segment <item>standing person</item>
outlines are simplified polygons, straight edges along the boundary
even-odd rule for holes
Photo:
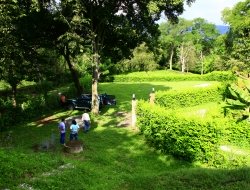
[[[83,128],[85,133],[87,133],[89,131],[90,127],[90,123],[91,123],[89,114],[85,112],[85,114],[84,112],[82,116],[83,126],[84,124]]]
[[[66,119],[62,118],[60,124],[59,122],[58,128],[60,132],[60,143],[64,145],[65,143],[65,135],[66,131],[65,120]]]
[[[66,96],[64,94],[60,93],[58,94],[59,96],[59,100],[60,104],[62,107],[66,106]]]
[[[72,123],[70,127],[70,132],[71,130],[70,135],[70,141],[74,140],[73,139],[77,140],[78,138],[79,125],[77,124],[75,120],[72,120]]]

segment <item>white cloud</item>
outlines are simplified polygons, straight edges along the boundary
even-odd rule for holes
[[[191,7],[185,5],[185,10],[183,14],[179,17],[182,17],[189,20],[200,17],[203,18],[209,22],[214,23],[212,24],[222,25],[224,24],[222,20],[221,19],[222,15],[221,13],[226,7],[231,8],[239,2],[243,1],[241,0],[196,0],[191,6]]]

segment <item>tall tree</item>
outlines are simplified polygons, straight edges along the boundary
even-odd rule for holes
[[[112,0],[108,1],[104,0],[87,0],[83,1],[79,0],[60,0],[57,8],[55,0],[41,0],[35,1],[25,0],[17,2],[22,4],[22,6],[28,10],[34,6],[38,7],[37,9],[50,15],[59,15],[55,17],[61,24],[61,20],[66,26],[61,27],[57,25],[52,24],[51,29],[56,28],[55,33],[51,32],[50,34],[59,40],[62,45],[63,54],[72,72],[74,68],[72,62],[71,62],[76,53],[84,51],[83,47],[87,47],[91,49],[92,53],[93,81],[92,79],[92,112],[96,114],[99,112],[98,91],[98,81],[100,73],[99,70],[100,62],[109,57],[114,60],[118,60],[125,56],[127,56],[131,53],[130,49],[134,49],[139,44],[146,42],[150,46],[159,35],[158,26],[155,21],[159,19],[162,11],[171,20],[176,20],[179,15],[183,12],[183,7],[185,0],[171,0],[173,1],[163,0],[160,1],[154,0],[149,1],[145,0],[140,1],[136,0]],[[62,32],[59,36],[57,32],[62,28]],[[187,3],[191,3],[195,0],[186,0]],[[46,32],[42,29],[41,31],[46,37]],[[77,80],[77,75],[72,74],[73,77]],[[41,22],[46,23],[46,19]],[[79,85],[75,83],[78,89]],[[50,21],[47,25],[51,25]]]
[[[234,59],[244,63],[245,67],[239,67],[240,71],[242,71],[246,70],[250,72],[249,66],[250,56],[250,6],[250,0],[246,0],[236,4],[232,9],[228,9],[228,8],[223,11],[223,17],[224,21],[230,25],[230,30],[227,37],[226,44],[227,50],[229,55]]]
[[[101,0],[88,0],[84,1],[81,1],[81,8],[87,11],[82,14],[89,21],[87,33],[83,34],[90,39],[91,43],[93,58],[93,70],[92,93],[92,112],[97,114],[99,110],[98,95],[98,91],[99,65],[102,58],[106,55],[108,55],[114,59],[119,59],[119,55],[125,55],[130,53],[128,50],[135,47],[144,41],[148,43],[153,41],[159,34],[157,24],[154,22],[159,19],[162,11],[164,11],[166,16],[170,19],[175,20],[183,11],[184,0],[175,0],[171,1],[163,0],[159,1],[153,0],[149,1],[145,0],[140,1],[136,0],[124,0],[120,1],[114,0],[109,1]],[[194,1],[192,0],[187,0],[188,4]]]
[[[73,81],[75,85],[78,96],[84,91],[83,86],[81,86],[79,79],[79,73],[75,62],[77,57],[82,55],[86,51],[84,45],[86,45],[85,40],[88,38],[84,35],[87,34],[86,30],[89,30],[85,26],[87,22],[83,14],[85,10],[81,5],[79,0],[70,1],[72,0],[62,0],[59,7],[56,9],[57,13],[55,17],[59,22],[64,24],[63,33],[56,39],[57,45],[60,53],[64,58],[67,64],[72,76]]]
[[[17,105],[16,99],[17,87],[20,82],[25,78],[26,74],[24,65],[25,65],[24,55],[22,49],[22,43],[19,38],[15,35],[16,33],[16,24],[23,13],[19,6],[19,4],[15,1],[10,0],[10,1],[4,3],[0,3],[0,45],[1,43],[0,50],[0,79],[4,80],[9,83],[12,89],[12,96],[13,106]]]
[[[200,68],[200,73],[203,74],[204,72],[203,60],[204,56],[210,55],[214,47],[217,37],[220,35],[214,24],[208,23],[205,19],[201,18],[197,18],[193,20],[192,21],[192,36],[193,40],[192,40],[195,46],[196,51],[199,56],[198,55],[201,65],[199,66]]]
[[[43,48],[50,49],[48,48],[53,48],[54,44],[52,43],[55,33],[54,28],[60,28],[56,26],[50,11],[46,9],[48,2],[44,0],[41,4],[34,1],[27,0],[19,1],[11,0],[4,3],[0,3],[0,19],[1,23],[0,32],[0,40],[1,44],[0,51],[1,56],[0,75],[1,79],[6,81],[12,86],[13,105],[16,106],[16,100],[17,86],[23,79],[27,79],[39,81],[46,77],[45,72],[53,67],[46,65],[41,65],[41,63],[49,63],[44,61]]]
[[[160,24],[161,33],[160,40],[162,47],[168,54],[169,60],[170,70],[172,67],[172,61],[173,55],[177,55],[178,51],[179,59],[180,64],[181,62],[181,67],[183,72],[188,68],[186,64],[187,64],[191,61],[199,60],[202,64],[203,57],[210,54],[210,53],[213,48],[215,41],[219,34],[216,29],[215,25],[209,23],[205,20],[201,18],[197,18],[191,21],[183,19],[180,19],[178,23],[174,23],[168,22]],[[203,73],[203,67],[202,65],[198,67],[200,67],[201,73]],[[194,63],[193,65],[193,70],[197,67]]]

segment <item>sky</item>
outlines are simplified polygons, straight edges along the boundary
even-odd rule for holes
[[[226,7],[231,8],[239,2],[243,1],[241,0],[196,0],[195,2],[191,4],[191,7],[187,6],[185,6],[185,10],[184,13],[179,17],[182,17],[188,20],[192,20],[192,19],[200,17],[203,18],[209,22],[218,25],[225,25],[221,19],[222,15],[221,13]]]

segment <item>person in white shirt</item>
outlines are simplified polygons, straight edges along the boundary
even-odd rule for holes
[[[82,116],[83,126],[84,132],[87,133],[88,132],[90,128],[90,124],[91,122],[89,114],[85,112],[85,114],[84,112]]]
[[[71,131],[70,136],[70,140],[71,142],[74,138],[74,140],[78,140],[78,136],[79,126],[74,119],[73,121],[72,119],[72,123],[70,127],[70,131]]]

